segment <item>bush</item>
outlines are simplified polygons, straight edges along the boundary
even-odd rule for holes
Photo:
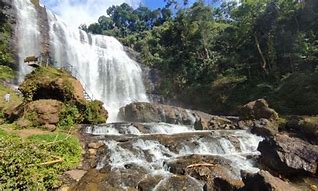
[[[106,112],[103,108],[103,103],[95,100],[96,101],[87,102],[85,106],[85,109],[83,118],[84,118],[83,122],[89,124],[94,124],[105,123],[107,119],[107,113],[104,112]]]
[[[38,135],[25,139],[5,134],[0,132],[0,190],[46,190],[58,187],[61,184],[57,176],[64,171],[79,165],[81,153],[80,143],[76,138],[63,134]],[[55,163],[47,163],[59,159],[63,159],[63,161]]]
[[[66,130],[72,127],[76,124],[80,122],[81,122],[80,115],[79,111],[78,111],[77,107],[70,105],[65,105],[61,112],[59,116],[60,120],[58,124],[58,127],[62,129]]]

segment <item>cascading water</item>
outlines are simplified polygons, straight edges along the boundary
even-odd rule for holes
[[[81,30],[70,28],[53,14],[49,13],[50,32],[51,42],[51,48],[54,55],[54,63],[56,67],[66,66],[66,64],[72,65],[73,73],[84,85],[89,94],[95,98],[103,101],[109,113],[109,121],[115,121],[120,107],[124,106],[134,101],[148,101],[141,76],[141,69],[137,63],[128,57],[123,47],[115,38],[107,36],[87,34],[87,33]]]
[[[195,130],[193,126],[174,125],[163,123],[141,123],[136,126],[130,123],[113,123],[115,124],[99,125],[86,127],[85,133],[92,135],[103,141],[106,146],[106,155],[98,161],[97,169],[109,168],[113,172],[124,171],[132,166],[137,169],[142,169],[141,171],[146,174],[145,177],[159,175],[164,178],[152,189],[155,190],[163,185],[163,183],[169,181],[174,175],[166,164],[175,162],[181,163],[182,159],[188,159],[194,156],[202,156],[221,159],[227,161],[227,164],[231,170],[230,174],[235,179],[240,179],[241,170],[253,173],[259,172],[255,166],[253,158],[259,154],[257,147],[262,138],[251,134],[244,130],[202,130],[204,131]],[[201,188],[200,183],[192,183]]]
[[[26,74],[30,72],[31,68],[24,63],[24,59],[29,56],[40,56],[40,34],[38,24],[38,17],[37,12],[33,4],[28,0],[13,0],[13,4],[14,4],[17,11],[17,21],[16,34],[18,42],[18,58],[19,64],[18,83],[22,82]]]

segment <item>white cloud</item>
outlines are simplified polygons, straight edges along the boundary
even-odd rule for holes
[[[82,24],[90,24],[97,21],[98,17],[102,15],[106,15],[107,8],[113,5],[118,5],[123,3],[127,3],[132,6],[136,7],[140,4],[142,0],[41,0],[43,4],[51,10],[56,14],[60,16],[65,22],[72,26],[77,27]]]

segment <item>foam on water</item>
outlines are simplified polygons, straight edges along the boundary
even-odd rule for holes
[[[193,126],[178,125],[163,123],[141,123],[141,124],[146,132],[142,132],[134,126],[131,124],[123,124],[119,125],[115,123],[113,124],[109,123],[111,124],[100,125],[96,125],[88,126],[85,131],[86,133],[94,135],[125,135],[130,134],[134,135],[149,134],[173,134],[186,133],[190,133],[194,131],[194,130]]]
[[[246,157],[259,155],[257,148],[258,143],[263,139],[251,134],[246,131],[241,130],[237,131],[205,131],[204,134],[196,134],[202,132],[193,130],[191,134],[188,127],[183,129],[188,134],[181,134],[183,135],[188,135],[190,138],[182,139],[175,139],[173,144],[176,144],[172,148],[161,140],[158,136],[159,134],[168,135],[171,138],[179,136],[180,134],[167,134],[165,128],[158,128],[160,132],[156,131],[158,134],[143,134],[138,130],[139,136],[129,137],[128,134],[121,134],[122,137],[128,136],[129,143],[120,143],[113,140],[105,140],[105,144],[107,147],[107,151],[110,155],[109,159],[104,159],[101,163],[105,165],[107,164],[112,166],[112,168],[125,168],[125,165],[132,164],[139,166],[145,169],[150,173],[156,171],[169,173],[164,165],[164,162],[177,159],[177,158],[192,155],[205,155],[220,156],[231,161],[231,165],[235,171],[234,176],[238,178],[240,177],[240,170],[245,170],[249,172],[254,173],[258,171],[254,166],[253,162]],[[162,122],[159,126],[165,126]]]

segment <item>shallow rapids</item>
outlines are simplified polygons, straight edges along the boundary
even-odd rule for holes
[[[130,168],[138,169],[148,176],[161,176],[161,181],[157,184],[162,184],[174,176],[171,172],[172,164],[184,160],[194,157],[206,157],[216,159],[225,163],[222,165],[229,165],[230,175],[235,179],[240,179],[240,171],[243,170],[253,173],[259,172],[257,167],[256,169],[253,159],[259,155],[257,149],[258,145],[262,138],[251,134],[244,130],[232,130],[196,131],[193,127],[189,126],[174,125],[162,123],[143,123],[139,124],[123,123],[116,123],[111,124],[86,127],[85,133],[95,137],[103,141],[106,147],[105,155],[99,157],[97,168],[102,169],[106,168],[113,172],[120,171]],[[196,184],[201,185],[200,180],[195,180]]]

